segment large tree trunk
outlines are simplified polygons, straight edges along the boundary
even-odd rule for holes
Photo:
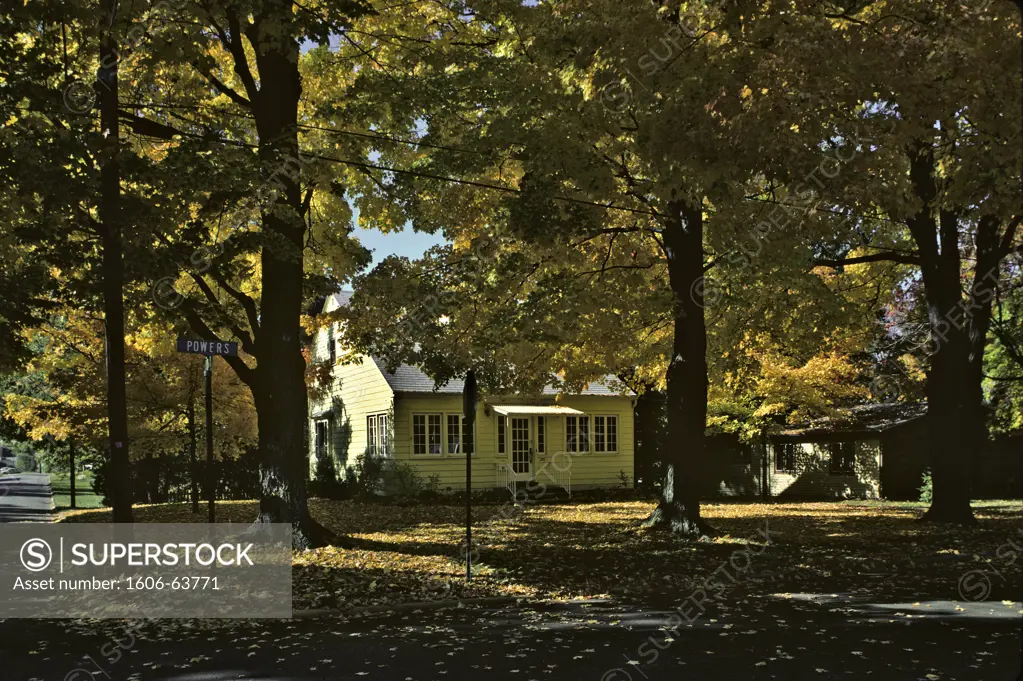
[[[928,449],[933,484],[931,505],[922,520],[968,524],[975,523],[970,504],[970,461],[977,457],[983,444],[983,422],[980,416],[981,403],[968,381],[969,359],[969,344],[965,333],[955,330],[946,334],[945,339],[936,339],[926,384]],[[947,309],[928,302],[929,316],[933,318],[936,313],[944,314]]]
[[[667,259],[670,284],[675,299],[674,320],[673,355],[667,371],[667,421],[668,441],[662,457],[665,467],[659,504],[644,524],[649,527],[667,530],[678,536],[695,537],[712,534],[713,530],[701,518],[699,497],[702,483],[708,388],[703,277],[703,222],[701,205],[690,206],[682,203],[673,205],[670,219],[664,222],[663,239]]]
[[[976,286],[968,301],[964,300],[961,282],[961,263],[959,236],[960,216],[953,211],[941,210],[936,206],[937,190],[932,146],[925,144],[911,152],[911,180],[923,207],[906,221],[918,249],[927,308],[931,355],[926,384],[928,449],[933,485],[931,506],[921,520],[970,524],[976,523],[970,504],[970,461],[980,455],[985,441],[981,383],[982,375],[979,370],[991,307],[972,309],[969,304],[977,295]],[[984,238],[978,235],[978,247]],[[976,349],[981,356],[973,357]]]
[[[132,523],[132,488],[130,472],[125,375],[123,282],[124,272],[121,245],[121,225],[118,102],[118,59],[115,29],[117,10],[117,0],[111,0],[101,19],[103,27],[96,87],[99,92],[101,127],[104,136],[100,175],[101,193],[99,211],[102,224],[103,271],[103,296],[107,389],[108,426],[110,445],[112,514],[114,523]]]
[[[259,140],[259,154],[264,181],[277,187],[271,205],[263,207],[262,232],[264,240],[261,256],[262,291],[259,327],[257,333],[258,364],[252,386],[258,415],[261,495],[258,523],[290,523],[293,528],[293,543],[296,548],[307,548],[333,542],[335,538],[308,515],[306,483],[308,472],[306,437],[308,411],[304,359],[301,352],[301,320],[304,276],[303,257],[305,230],[301,186],[297,118],[302,89],[299,68],[299,45],[291,36],[292,11],[290,2],[264,3],[264,13],[246,32],[254,46],[259,75],[259,89],[252,103]]]

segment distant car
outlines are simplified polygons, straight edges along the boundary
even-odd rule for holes
[[[8,466],[0,468],[0,474],[14,474],[18,473],[18,469]]]

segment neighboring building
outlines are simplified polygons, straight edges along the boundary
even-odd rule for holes
[[[763,445],[745,446],[724,436],[711,437],[714,459],[718,462],[713,480],[715,492],[723,496],[789,497],[811,499],[849,499],[918,498],[922,469],[918,464],[915,452],[926,452],[919,435],[926,406],[892,404],[888,405],[861,405],[844,411],[836,417],[822,419],[767,436]]]
[[[319,457],[332,456],[341,470],[354,464],[359,455],[370,452],[392,462],[406,462],[415,468],[423,482],[434,481],[439,491],[465,489],[465,455],[460,446],[464,440],[462,412],[462,383],[459,379],[435,388],[434,381],[413,366],[401,365],[393,372],[374,358],[363,356],[354,364],[339,364],[342,354],[337,345],[340,335],[334,327],[318,330],[311,351],[313,361],[332,361],[333,367],[329,397],[318,401],[310,399],[310,456],[312,472]],[[476,434],[472,478],[473,489],[514,487],[531,481],[571,489],[632,486],[634,453],[633,396],[619,394],[602,383],[591,383],[581,394],[559,395],[551,389],[538,396],[481,396],[476,418]],[[329,296],[322,309],[325,314],[348,302],[346,293]]]

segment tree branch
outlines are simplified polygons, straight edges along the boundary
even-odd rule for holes
[[[193,332],[199,335],[201,339],[212,341],[218,340],[216,335],[201,318],[192,303],[187,303],[183,308],[186,320]],[[255,391],[255,382],[256,376],[254,370],[247,365],[239,356],[223,356],[223,358],[234,371],[240,380],[251,389]]]
[[[249,101],[254,101],[258,95],[259,91],[249,67],[242,40],[242,31],[238,14],[233,10],[228,10],[227,15],[229,27],[232,39],[224,44],[232,55],[235,73],[239,76],[244,84]],[[226,36],[221,35],[222,43]]]
[[[224,318],[225,324],[240,341],[243,350],[249,354],[257,356],[256,349],[251,336],[238,325],[230,321],[230,316],[226,314],[222,306],[213,291],[206,282],[203,276],[195,273],[190,273],[190,275],[205,296],[215,308],[220,315]]]
[[[259,323],[258,318],[258,313],[255,301],[253,298],[229,285],[225,279],[218,275],[214,274],[213,277],[222,288],[243,307],[246,314],[249,325],[254,335],[258,334]]]
[[[819,259],[814,261],[814,266],[822,266],[836,268],[849,265],[873,262],[894,262],[903,264],[920,265],[920,260],[918,255],[913,253],[882,252],[872,254],[841,259]]]
[[[198,65],[194,65],[197,71],[211,83],[220,93],[225,95],[237,104],[249,108],[253,107],[251,101],[243,96],[226,84],[221,81],[208,70],[201,70]]]

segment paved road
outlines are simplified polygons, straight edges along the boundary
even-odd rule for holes
[[[300,680],[460,681],[464,679],[607,681],[694,680],[731,681],[829,681],[866,678],[876,681],[1016,681],[1020,666],[1019,604],[873,603],[829,596],[797,599],[748,598],[707,611],[695,624],[666,633],[667,610],[646,610],[608,604],[492,609],[468,608],[368,616],[361,618],[235,623],[187,623],[180,621],[147,622],[131,631],[124,622],[78,623],[19,620],[0,623],[0,676],[6,681],[225,681],[229,679]]]
[[[49,474],[25,473],[0,476],[0,522],[50,521],[54,507]]]

